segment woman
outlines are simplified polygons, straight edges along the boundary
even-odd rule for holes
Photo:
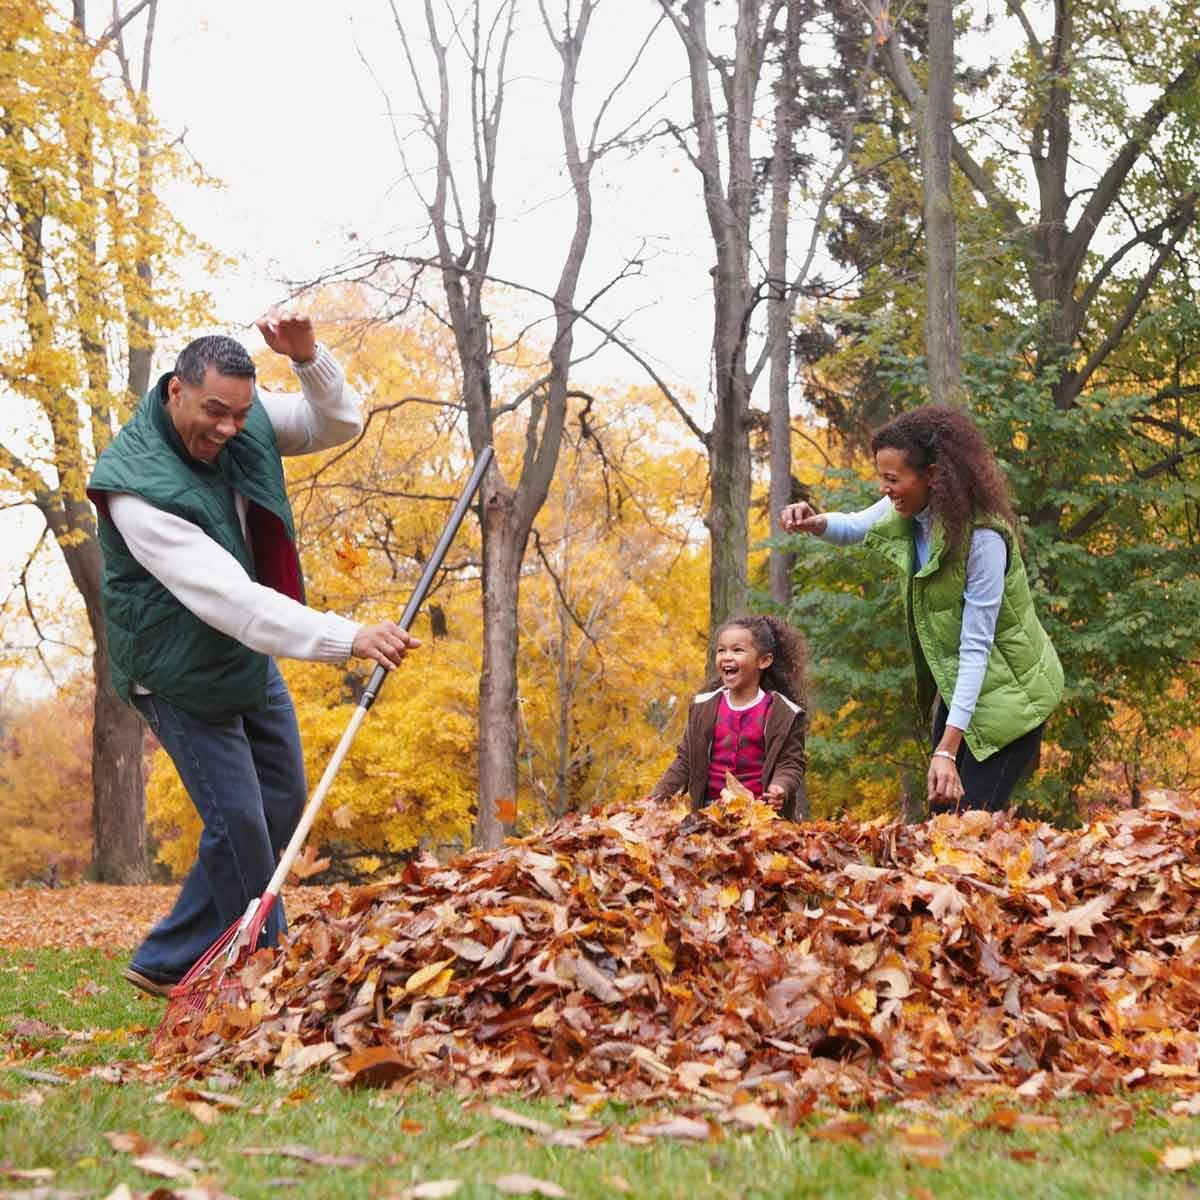
[[[1017,522],[999,465],[969,417],[954,409],[926,405],[905,413],[875,433],[871,443],[883,498],[862,512],[818,514],[807,502],[789,505],[780,513],[783,530],[813,534],[837,545],[864,542],[896,564],[903,572],[902,589],[922,711],[936,703],[927,790],[933,810],[959,806],[997,811],[1007,808],[1017,781],[1037,761],[1045,721],[1062,697],[1063,673],[1056,652],[1036,616],[1021,555]]]

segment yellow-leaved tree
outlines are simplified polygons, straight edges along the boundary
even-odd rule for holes
[[[93,748],[94,874],[106,882],[141,882],[146,878],[141,754],[143,727],[137,714],[118,699],[108,679],[108,654],[100,600],[101,562],[94,517],[84,489],[92,464],[147,383],[154,339],[199,322],[208,298],[185,293],[172,273],[173,263],[196,248],[157,198],[157,189],[186,169],[181,155],[152,121],[146,97],[155,0],[136,5],[126,19],[116,15],[98,39],[86,35],[86,0],[75,0],[68,20],[47,0],[0,0],[0,304],[5,314],[5,351],[0,367],[6,417],[0,425],[0,505],[30,505],[53,536],[84,604],[94,646],[95,698]],[[124,50],[123,30],[137,12],[148,22],[138,78]]]
[[[52,886],[79,878],[91,858],[91,780],[89,771],[92,699],[90,681],[78,674],[57,692],[46,698],[6,704],[0,714],[0,884],[16,885],[35,880]]]
[[[520,790],[506,823],[528,827],[569,808],[648,791],[675,748],[688,695],[702,679],[707,635],[704,600],[707,561],[697,515],[706,482],[702,457],[665,439],[666,412],[652,393],[613,393],[572,400],[567,454],[525,566],[520,617]],[[358,444],[289,463],[289,485],[299,530],[309,603],[365,622],[398,617],[470,468],[451,353],[438,328],[363,324],[360,293],[331,290],[312,300],[320,329],[366,402],[368,421]],[[355,874],[390,865],[415,849],[469,845],[477,804],[478,681],[482,658],[479,524],[473,514],[464,524],[414,630],[424,643],[387,682],[358,734],[310,840],[339,868]],[[369,674],[365,668],[283,662],[300,721],[310,785],[316,784]],[[149,811],[164,862],[179,871],[191,861],[200,825],[173,770],[161,755],[149,787]],[[501,460],[524,453],[524,428],[517,418],[495,440]],[[262,363],[262,386],[287,387],[290,382],[271,359]]]

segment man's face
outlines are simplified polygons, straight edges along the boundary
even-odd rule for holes
[[[222,375],[210,365],[200,385],[192,385],[175,376],[169,380],[167,409],[186,450],[192,457],[205,462],[213,462],[227,441],[241,431],[252,404],[254,381],[250,378]]]

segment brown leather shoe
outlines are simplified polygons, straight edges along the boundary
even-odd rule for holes
[[[167,998],[174,984],[166,982],[159,982],[147,977],[130,965],[123,969],[122,976],[125,980],[146,993],[159,998]]]

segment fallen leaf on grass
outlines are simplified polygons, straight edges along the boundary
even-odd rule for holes
[[[9,1028],[9,1032],[14,1036],[27,1038],[34,1037],[64,1036],[69,1032],[65,1029],[54,1026],[36,1018],[24,1018],[13,1021]]]
[[[113,1149],[121,1153],[127,1153],[139,1155],[145,1154],[151,1147],[150,1142],[141,1134],[135,1131],[125,1132],[109,1131],[103,1135]]]
[[[1186,1170],[1200,1163],[1200,1149],[1180,1146],[1166,1146],[1159,1156],[1159,1164],[1165,1170],[1172,1172]]]
[[[462,1139],[451,1146],[449,1150],[453,1153],[475,1148],[482,1143],[486,1136],[483,1131],[479,1131]]]
[[[761,1104],[757,1102],[746,1102],[735,1106],[729,1111],[728,1116],[731,1121],[747,1128],[775,1129],[775,1121],[770,1112]]]
[[[916,1125],[903,1128],[900,1132],[899,1148],[926,1167],[942,1167],[951,1150],[951,1146],[943,1139],[938,1131],[927,1126]]]
[[[817,1128],[807,1131],[809,1137],[836,1142],[852,1141],[862,1145],[865,1138],[871,1131],[871,1126],[861,1119],[844,1117],[834,1119]]]
[[[660,1119],[653,1119],[639,1123],[627,1131],[627,1137],[631,1134],[651,1138],[673,1138],[685,1140],[707,1141],[713,1137],[713,1130],[707,1121],[679,1115]]]
[[[313,1165],[350,1168],[361,1167],[369,1161],[365,1158],[357,1156],[335,1155],[320,1152],[300,1144],[288,1144],[275,1147],[243,1147],[239,1152],[246,1156],[276,1156],[294,1158]]]
[[[602,1181],[615,1190],[622,1193],[627,1193],[632,1191],[632,1186],[624,1177],[618,1174],[603,1176]]]
[[[1109,1132],[1114,1134],[1125,1131],[1133,1126],[1135,1116],[1134,1109],[1129,1105],[1122,1105],[1113,1110],[1109,1123]]]
[[[244,1107],[244,1102],[239,1098],[226,1092],[196,1089],[192,1087],[180,1086],[172,1089],[156,1098],[161,1102],[176,1104],[185,1106],[195,1102],[201,1102],[224,1111],[238,1109]]]
[[[406,1059],[392,1046],[373,1046],[353,1053],[338,1062],[337,1067],[338,1080],[350,1088],[371,1087],[384,1087],[412,1069]]]
[[[49,1180],[54,1178],[55,1171],[48,1168],[30,1168],[26,1169],[11,1167],[0,1164],[0,1176],[12,1179],[26,1181]]]
[[[486,1112],[498,1121],[523,1129],[535,1134],[547,1144],[571,1148],[583,1148],[608,1132],[603,1126],[595,1122],[579,1125],[571,1129],[564,1129],[497,1105],[489,1105]]]
[[[23,1189],[15,1191],[9,1190],[0,1190],[0,1200],[84,1200],[94,1193],[74,1190],[66,1190],[53,1187],[38,1186],[31,1189]]]
[[[432,1180],[420,1183],[386,1199],[389,1200],[441,1200],[441,1198],[453,1196],[462,1185],[462,1180]]]
[[[567,1197],[568,1193],[559,1185],[549,1181],[541,1180],[523,1173],[512,1173],[496,1178],[492,1184],[500,1191],[509,1195],[537,1195],[559,1199]]]
[[[1200,1092],[1173,1103],[1170,1110],[1173,1115],[1187,1115],[1189,1116],[1200,1115]]]
[[[170,1179],[184,1179],[190,1181],[195,1178],[192,1170],[180,1163],[160,1155],[143,1155],[133,1159],[133,1165],[148,1174]]]

